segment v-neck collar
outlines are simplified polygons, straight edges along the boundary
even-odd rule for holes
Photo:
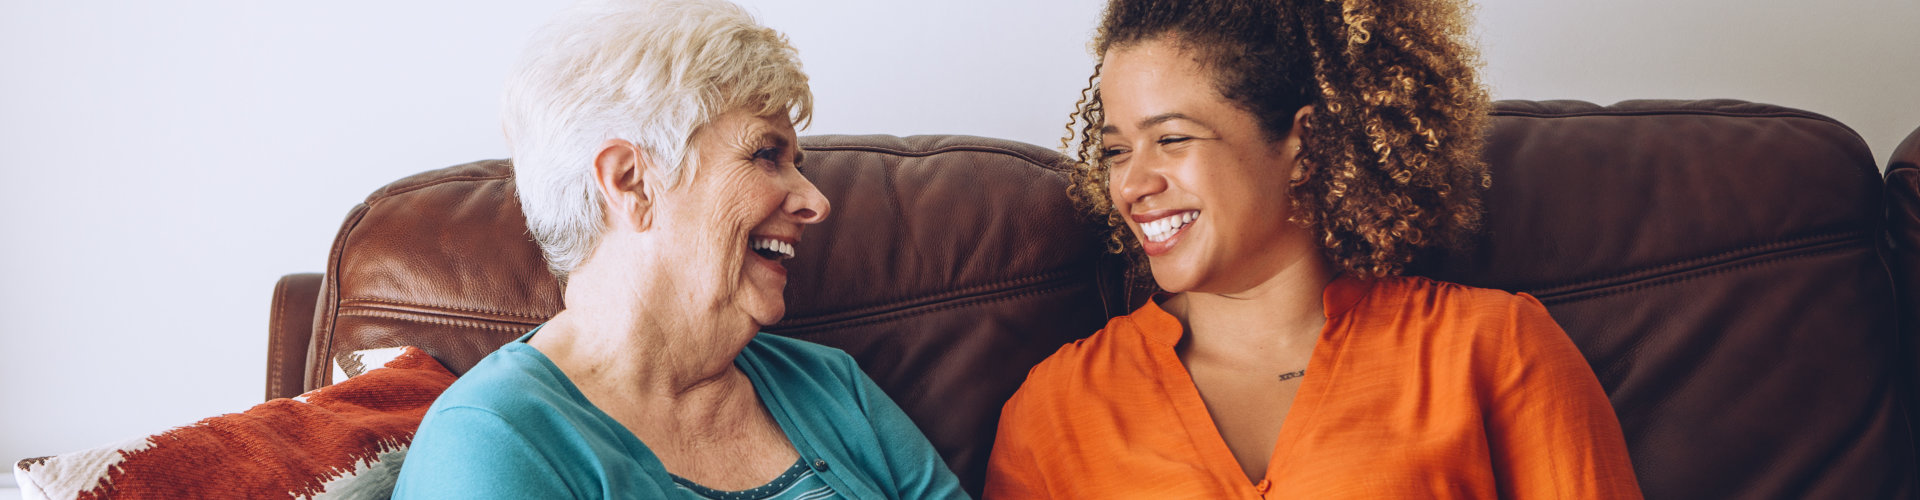
[[[1312,425],[1314,413],[1335,383],[1343,338],[1353,327],[1347,316],[1374,287],[1374,282],[1340,274],[1323,289],[1323,307],[1326,319],[1310,357],[1307,369],[1313,376],[1304,377],[1282,425],[1264,477],[1257,483],[1248,483],[1237,460],[1226,444],[1188,371],[1174,348],[1186,334],[1180,321],[1151,300],[1130,316],[1140,333],[1155,345],[1153,356],[1160,371],[1157,378],[1204,466],[1227,489],[1264,495],[1274,487],[1273,482],[1289,465],[1293,446]]]

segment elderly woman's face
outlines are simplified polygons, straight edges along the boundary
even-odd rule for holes
[[[756,116],[744,110],[721,114],[694,134],[693,176],[659,196],[655,224],[668,231],[677,252],[670,273],[683,275],[707,306],[744,313],[757,327],[776,323],[784,314],[784,290],[787,274],[782,261],[791,257],[805,225],[821,222],[829,212],[829,201],[797,170],[801,154],[793,126],[785,116]]]

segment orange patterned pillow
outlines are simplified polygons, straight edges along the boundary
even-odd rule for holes
[[[411,438],[432,401],[454,381],[455,376],[419,348],[408,347],[383,367],[294,398],[270,400],[243,412],[207,418],[196,423],[116,445],[18,462],[15,473],[25,498],[270,498],[332,496],[385,498],[393,485]]]

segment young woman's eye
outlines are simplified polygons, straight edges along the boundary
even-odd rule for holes
[[[1188,141],[1191,138],[1183,136],[1170,136],[1162,138],[1157,141],[1159,145],[1170,145]]]
[[[1104,159],[1110,160],[1128,152],[1123,148],[1108,148],[1100,151],[1100,155]]]

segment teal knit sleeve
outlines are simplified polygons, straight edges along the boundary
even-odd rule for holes
[[[407,453],[393,498],[398,499],[458,498],[463,499],[563,499],[580,497],[563,483],[562,476],[532,442],[498,414],[486,410],[467,407],[453,407],[437,410],[425,419]]]
[[[912,420],[859,368],[852,358],[842,355],[845,370],[849,371],[859,403],[880,442],[885,462],[897,482],[895,491],[891,492],[890,498],[909,499],[969,499],[944,460]]]

